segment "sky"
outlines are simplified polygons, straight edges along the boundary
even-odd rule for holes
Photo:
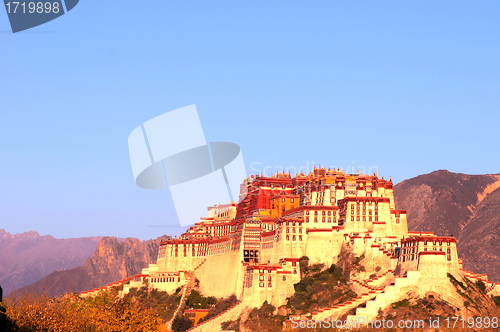
[[[0,9],[0,227],[13,234],[32,230],[59,238],[94,236],[136,237],[145,240],[166,234],[175,235],[182,233],[169,190],[146,190],[135,185],[126,140],[135,127],[163,113],[195,103],[207,141],[233,142],[240,146],[248,175],[290,168],[311,170],[316,165],[353,170],[373,170],[396,182],[440,169],[469,174],[500,174],[499,138],[500,106],[500,2],[489,1],[175,1],[81,1],[71,12],[40,26],[13,35],[6,12]]]

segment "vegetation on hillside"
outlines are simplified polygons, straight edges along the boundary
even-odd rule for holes
[[[112,291],[101,291],[97,296],[82,299],[77,296],[68,296],[51,299],[45,295],[20,294],[6,300],[6,310],[7,322],[13,322],[7,329],[1,331],[29,332],[42,331],[60,332],[71,331],[107,332],[124,331],[130,332],[145,331],[161,331],[163,326],[162,318],[155,310],[136,301],[131,298],[118,298],[116,289]]]
[[[124,300],[130,300],[134,305],[154,311],[163,321],[167,321],[171,319],[174,312],[180,302],[180,292],[181,288],[177,288],[175,292],[169,295],[167,292],[154,289],[149,289],[145,286],[140,288],[130,288],[128,293],[124,296]]]
[[[241,319],[234,321],[228,321],[221,324],[221,327],[225,330],[230,330],[238,332],[241,330],[241,325],[243,325],[246,331],[273,332],[281,330],[283,323],[286,318],[285,316],[274,314],[276,309],[272,304],[271,306],[266,300],[260,308],[254,308],[249,312],[247,317],[242,324]]]
[[[356,293],[350,289],[345,276],[344,271],[340,266],[332,265],[326,270],[323,264],[314,264],[304,268],[303,276],[299,283],[294,285],[295,291],[294,295],[289,298],[286,306],[290,311],[291,314],[304,314],[321,308],[328,307],[344,302],[356,296]],[[301,263],[307,260],[303,259]]]

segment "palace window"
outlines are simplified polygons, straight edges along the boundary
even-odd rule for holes
[[[354,216],[351,216],[351,221],[354,221]],[[359,217],[358,216],[358,218],[359,218]]]
[[[324,216],[322,219],[323,224],[324,223],[326,222],[326,221]]]
[[[297,274],[297,270],[295,268],[293,271],[293,274]]]
[[[289,241],[289,235],[286,235],[286,240]]]
[[[302,235],[299,235],[299,241],[302,241]]]
[[[328,216],[331,216],[331,211],[328,211]]]
[[[268,285],[269,288],[272,288],[272,282],[269,282]]]
[[[287,226],[286,231],[286,233],[289,233],[289,228]]]
[[[264,282],[260,282],[259,285],[259,287],[264,287]]]
[[[450,241],[449,242],[448,240],[447,245],[450,246]]]
[[[264,280],[264,275],[259,275],[259,280],[262,281]]]
[[[272,281],[272,276],[268,276],[268,281]],[[269,270],[269,273],[271,273],[271,270]]]
[[[282,280],[285,281],[286,281],[286,275],[285,277],[284,275]]]
[[[369,216],[369,220],[371,223],[372,219],[372,216]]]
[[[318,221],[317,217],[315,217],[314,220],[315,223],[319,222]]]
[[[294,262],[296,261],[292,262],[292,266],[296,266],[296,262]]]
[[[331,217],[328,217],[328,223],[331,223]]]
[[[424,251],[427,251],[427,247],[424,247]]]
[[[451,261],[451,254],[448,254],[447,256],[447,260],[450,261]]]
[[[309,210],[306,210],[306,215],[309,215]]]
[[[451,249],[449,248],[447,248],[447,253],[451,253]]]
[[[315,216],[319,215],[318,214],[318,211],[315,211]]]
[[[291,203],[294,203],[294,198],[291,198]]]
[[[400,223],[400,219],[398,218],[396,218],[396,224],[399,224]]]
[[[363,221],[366,221],[366,216],[363,216]]]
[[[299,228],[299,233],[302,233],[302,228]]]
[[[357,216],[356,219],[356,221],[360,221],[360,216]]]
[[[296,241],[296,237],[297,236],[293,235],[292,240],[295,241]]]
[[[285,202],[285,198],[282,198],[282,202]]]

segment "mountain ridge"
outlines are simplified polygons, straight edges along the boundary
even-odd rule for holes
[[[102,237],[87,237],[67,239],[57,239],[50,235],[41,236],[38,232],[34,231],[12,234],[8,232],[4,229],[0,229],[0,278],[0,283],[6,296],[14,289],[30,284],[48,275],[56,270],[64,270],[74,268],[84,263],[85,259],[91,256],[98,243]]]
[[[90,290],[131,276],[140,273],[143,268],[156,261],[158,251],[159,243],[172,237],[164,235],[157,238],[144,241],[134,238],[127,238],[121,242],[117,239],[112,237],[103,237],[98,244],[92,256],[86,259],[82,265],[72,269],[61,271],[56,271],[27,286],[22,287],[17,291],[34,293],[43,292],[52,297],[58,296],[67,292],[80,292]]]

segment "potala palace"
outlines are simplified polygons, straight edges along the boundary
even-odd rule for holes
[[[351,174],[319,167],[309,174],[299,174],[293,177],[288,173],[281,173],[271,176],[257,176],[244,180],[239,203],[212,206],[208,208],[208,217],[203,218],[178,238],[161,243],[156,264],[152,264],[140,274],[108,286],[124,284],[123,293],[132,287],[139,287],[147,281],[149,286],[169,293],[187,285],[198,278],[200,291],[205,295],[224,297],[235,294],[240,302],[233,308],[212,320],[194,328],[194,330],[217,331],[219,322],[235,319],[245,306],[259,307],[265,300],[277,307],[284,304],[294,292],[294,284],[300,281],[299,257],[308,256],[310,264],[321,263],[328,267],[336,262],[342,249],[359,256],[364,255],[366,261],[381,268],[373,279],[362,273],[350,279],[351,286],[358,294],[357,299],[310,314],[316,320],[327,316],[336,317],[366,301],[366,307],[358,308],[354,317],[375,317],[379,309],[405,297],[408,292],[422,297],[432,291],[451,304],[461,300],[447,278],[448,273],[458,277],[484,280],[489,294],[500,295],[500,284],[488,282],[486,275],[476,275],[462,269],[461,261],[457,255],[456,238],[447,236],[439,236],[429,232],[408,232],[406,211],[397,209],[394,202],[392,181],[373,175]],[[98,289],[82,294],[94,294]]]

